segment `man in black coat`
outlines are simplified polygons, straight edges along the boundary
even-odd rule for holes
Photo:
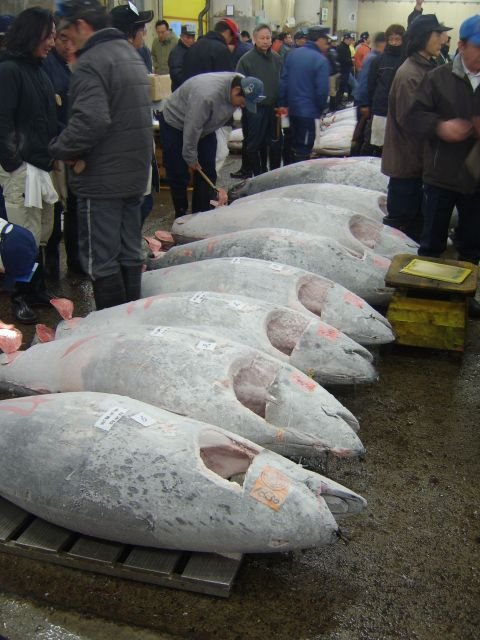
[[[347,93],[350,97],[350,88],[349,84],[351,75],[353,72],[353,61],[350,46],[354,41],[354,37],[348,33],[343,36],[341,43],[337,47],[336,54],[337,52],[337,62],[339,66],[340,76],[339,88],[337,95],[337,107],[342,105],[344,98],[344,94]]]
[[[236,45],[238,38],[238,27],[234,21],[228,18],[226,18],[216,23],[213,31],[209,31],[206,35],[202,37],[191,47],[187,51],[184,59],[183,72],[183,81],[202,73],[207,73],[223,71],[234,71],[234,67],[233,58],[228,45]]]
[[[185,57],[188,49],[194,45],[196,33],[194,24],[187,24],[181,26],[181,34],[177,44],[171,52],[168,59],[169,72],[171,79],[171,89],[173,93],[184,81],[184,74],[183,69]]]

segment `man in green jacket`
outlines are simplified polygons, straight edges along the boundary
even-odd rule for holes
[[[152,53],[153,67],[154,73],[160,75],[169,74],[168,58],[171,52],[177,43],[177,36],[169,29],[169,23],[165,20],[158,20],[155,25],[157,37],[152,44],[151,53]]]

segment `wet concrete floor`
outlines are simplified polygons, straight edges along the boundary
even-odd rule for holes
[[[139,639],[244,640],[478,640],[480,625],[480,509],[478,499],[480,484],[479,386],[480,382],[480,321],[468,321],[465,354],[394,346],[380,349],[375,355],[380,381],[374,385],[334,393],[361,421],[360,435],[368,451],[364,461],[330,461],[322,471],[366,497],[370,505],[364,515],[343,523],[347,543],[341,541],[332,547],[270,556],[248,556],[244,561],[230,598],[226,600],[135,583],[0,554],[0,634],[14,640],[45,638],[53,640]],[[65,294],[73,296],[79,314],[93,308],[88,282],[66,277],[59,283]],[[145,231],[167,227],[172,217],[167,193],[162,192]],[[1,318],[9,321],[7,300],[0,298]],[[55,311],[42,311],[43,321],[55,324]],[[239,166],[235,159],[227,168]]]

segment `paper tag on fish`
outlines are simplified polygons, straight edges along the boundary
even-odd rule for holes
[[[156,423],[156,420],[147,414],[141,412],[130,417],[137,422],[143,426],[150,426]]]
[[[282,271],[284,268],[284,266],[280,264],[276,263],[272,263],[271,265],[270,263],[270,269],[276,271]]]
[[[241,262],[241,258],[239,257],[234,257],[231,261],[232,264],[237,264]]]
[[[155,337],[162,336],[169,331],[169,327],[161,326],[157,326],[151,331],[150,335]]]
[[[263,469],[260,475],[256,481],[250,493],[251,497],[272,509],[278,512],[285,501],[289,492],[290,486],[290,480],[285,474],[267,464]]]
[[[196,348],[202,350],[214,351],[216,348],[216,343],[212,342],[205,341],[201,341],[197,343]]]
[[[205,292],[196,292],[189,301],[193,303],[199,304],[204,302],[207,298],[207,293]]]
[[[107,411],[95,422],[94,426],[105,431],[109,431],[112,427],[115,424],[124,416],[127,411],[127,409],[120,407],[113,407]]]

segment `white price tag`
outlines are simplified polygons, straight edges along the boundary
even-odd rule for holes
[[[200,341],[196,346],[197,349],[204,350],[214,351],[216,347],[216,343],[212,342],[202,341]]]
[[[271,270],[278,271],[282,271],[284,268],[284,266],[280,264],[276,263],[272,263],[270,266]]]
[[[203,303],[206,299],[207,297],[207,293],[205,292],[197,292],[190,299],[190,302],[194,303],[199,304]]]
[[[109,431],[113,425],[119,421],[127,412],[127,409],[120,407],[113,407],[108,410],[96,421],[94,426],[105,431]]]
[[[130,417],[134,420],[143,426],[150,426],[154,424],[155,424],[156,420],[147,414],[141,412]]]
[[[151,332],[150,335],[156,337],[162,336],[168,332],[169,328],[170,327],[161,326],[157,326],[159,327],[155,327]]]

